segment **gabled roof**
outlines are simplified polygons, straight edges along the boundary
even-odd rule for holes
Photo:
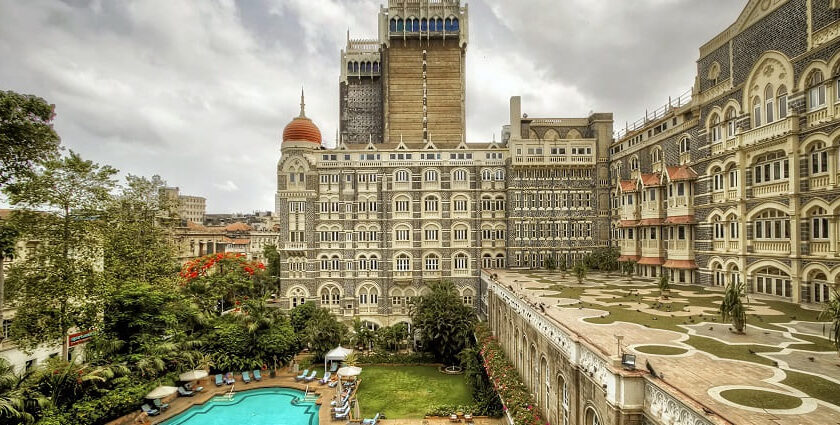
[[[651,187],[662,186],[661,177],[659,173],[643,173],[638,177],[644,187]]]
[[[618,183],[620,183],[620,187],[623,192],[631,192],[636,191],[638,190],[637,186],[636,181],[630,180],[622,180]]]
[[[697,180],[698,175],[690,166],[686,165],[680,166],[670,166],[666,167],[669,180],[672,181],[676,181]]]
[[[249,225],[245,223],[241,222],[235,222],[225,226],[225,231],[238,232],[245,232],[253,230],[253,228]]]

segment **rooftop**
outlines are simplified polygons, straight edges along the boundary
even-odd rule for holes
[[[571,274],[565,277],[556,272],[521,270],[492,270],[499,283],[533,304],[544,303],[546,316],[611,356],[617,356],[616,335],[624,335],[624,351],[637,354],[636,364],[643,367],[648,361],[662,378],[663,387],[670,387],[681,397],[707,407],[729,422],[740,424],[817,424],[840,423],[840,358],[827,336],[828,326],[818,321],[819,310],[753,294],[749,295],[747,330],[744,335],[733,334],[728,323],[722,323],[717,312],[723,294],[721,290],[698,286],[671,285],[669,299],[661,298],[654,279],[590,273],[581,286]]]

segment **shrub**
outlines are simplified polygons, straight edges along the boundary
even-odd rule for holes
[[[478,407],[472,404],[468,405],[457,405],[443,404],[441,405],[435,405],[430,407],[425,414],[427,416],[440,416],[447,417],[456,412],[461,412],[481,416],[485,415],[478,413]]]
[[[434,363],[435,361],[434,357],[430,354],[426,353],[393,353],[384,352],[380,353],[372,353],[357,356],[357,364],[425,364]]]

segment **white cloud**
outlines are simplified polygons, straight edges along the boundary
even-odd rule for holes
[[[239,187],[231,180],[227,180],[223,183],[219,184],[220,183],[215,183],[214,186],[221,191],[226,192],[230,192],[239,191]]]
[[[307,86],[307,115],[314,119],[330,143],[338,124],[338,58],[349,27],[353,37],[376,37],[379,0],[211,0],[196,2],[161,0],[91,1],[79,0],[0,0],[0,78],[6,90],[37,94],[57,105],[56,127],[64,144],[86,157],[141,176],[159,174],[185,193],[208,197],[208,212],[271,210],[282,128],[297,114],[300,85]],[[616,112],[617,122],[635,118],[647,108],[690,86],[698,46],[733,20],[741,6],[730,0],[642,0],[638,1],[534,0],[519,2],[489,0],[470,4],[471,19],[467,66],[467,111],[468,141],[487,141],[508,119],[508,98],[513,95],[523,95],[523,109],[533,116],[580,115],[592,110]]]

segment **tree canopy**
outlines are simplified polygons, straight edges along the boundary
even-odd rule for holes
[[[452,282],[437,282],[430,285],[431,292],[417,298],[412,310],[412,321],[419,333],[422,344],[425,350],[433,354],[437,360],[447,364],[454,364],[459,353],[471,344],[472,333],[476,319],[475,309],[463,304]]]

